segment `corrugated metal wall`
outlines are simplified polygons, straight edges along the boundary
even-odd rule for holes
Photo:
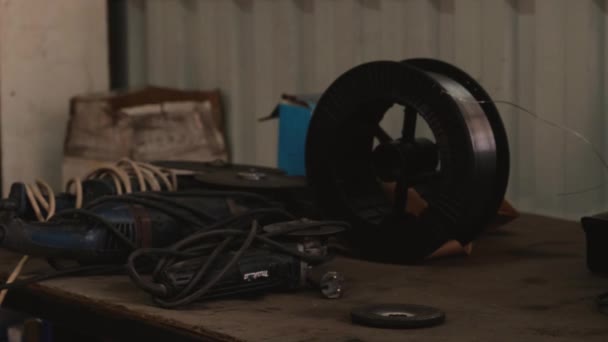
[[[607,78],[606,51],[608,42],[605,0],[254,0],[130,0],[129,5],[129,85],[153,84],[189,88],[220,88],[225,96],[234,161],[272,165],[276,163],[276,122],[257,123],[256,119],[269,113],[282,93],[320,93],[342,72],[362,62],[380,59],[398,60],[413,57],[433,57],[457,64],[477,78],[494,98],[514,102],[545,118],[580,131],[604,154],[608,151],[606,110],[608,103],[605,94]],[[586,212],[608,209],[606,201],[605,170],[590,148],[573,135],[534,119],[531,115],[506,105],[498,105],[509,133],[513,159],[509,198],[521,209],[546,214],[574,218]],[[588,188],[593,190],[567,195],[562,194]]]

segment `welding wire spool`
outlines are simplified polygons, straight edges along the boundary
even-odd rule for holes
[[[456,96],[457,103],[464,113],[471,113],[465,117],[474,146],[479,165],[483,165],[485,170],[480,173],[492,179],[487,181],[494,186],[486,189],[489,199],[486,203],[486,208],[480,210],[487,216],[480,218],[481,222],[487,222],[494,217],[504,198],[508,182],[510,167],[510,155],[507,134],[498,110],[490,96],[476,80],[464,71],[448,63],[432,59],[416,58],[401,62],[423,70],[433,77]],[[482,146],[489,143],[489,148],[484,150]],[[483,129],[476,128],[477,122]]]
[[[465,245],[476,238],[495,215],[505,193],[509,170],[509,154],[506,134],[497,110],[481,86],[465,73],[453,66],[436,60],[416,59],[402,62],[380,61],[363,64],[346,72],[330,85],[318,102],[308,130],[306,157],[307,177],[318,203],[328,218],[346,220],[352,224],[352,240],[368,257],[400,262],[413,262],[422,260],[448,241],[456,240]],[[402,135],[395,140],[378,125],[393,103],[404,107]],[[417,216],[405,213],[406,194],[409,188],[417,189],[429,206]],[[391,156],[399,162],[394,201],[388,198],[379,181],[385,175],[395,176]],[[415,137],[416,120],[418,116],[426,122],[435,138],[435,142]],[[380,142],[374,149],[374,138]]]
[[[351,319],[353,323],[372,327],[396,329],[408,329],[429,327],[441,324],[445,321],[445,313],[438,309],[427,306],[407,304],[378,304],[357,308],[351,311]]]

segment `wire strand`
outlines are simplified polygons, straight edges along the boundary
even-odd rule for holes
[[[520,110],[536,120],[548,125],[559,129],[567,133],[586,144],[591,148],[592,152],[600,162],[606,171],[608,171],[608,161],[603,156],[601,151],[586,137],[580,132],[557,122],[544,118],[528,109],[514,102],[503,100],[489,100],[472,101],[466,98],[451,96],[456,100],[463,103],[477,103],[484,104],[482,103],[503,104],[508,105]],[[557,196],[563,197],[564,196],[568,196],[590,192],[601,188],[605,184],[601,182],[601,184],[583,189],[572,191],[557,193]]]

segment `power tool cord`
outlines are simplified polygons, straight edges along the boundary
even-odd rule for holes
[[[267,248],[285,254],[291,255],[310,264],[317,264],[327,261],[328,257],[307,254],[295,248],[288,247],[274,239],[299,231],[327,225],[349,227],[345,222],[313,222],[283,229],[277,232],[265,232],[260,228],[257,219],[250,221],[236,221],[229,227],[196,233],[182,240],[167,248],[149,248],[136,250],[129,256],[126,266],[127,272],[136,286],[154,296],[155,303],[164,308],[173,308],[189,304],[200,299],[222,280],[224,276],[240,259],[246,251],[254,245],[258,248]],[[177,289],[168,289],[163,285],[155,282],[164,271],[170,268],[176,270],[183,261],[204,258],[204,262],[194,273],[186,285],[175,293],[169,292]],[[152,281],[144,279],[137,269],[137,262],[140,257],[157,258],[156,267],[151,276]],[[208,274],[209,269],[217,269],[218,257],[229,250],[233,251],[231,259],[223,265],[219,265],[219,269],[211,279]],[[210,243],[206,241],[212,239]]]
[[[57,214],[52,218],[71,217],[83,217],[94,221],[109,231],[131,251],[135,251],[135,244],[102,217],[90,211],[90,207],[109,201],[119,200],[123,202],[137,204],[151,207],[191,225],[201,231],[174,244],[175,248],[188,247],[202,237],[206,238],[210,236],[226,234],[226,227],[236,227],[241,229],[235,231],[241,234],[244,225],[268,216],[279,217],[289,220],[295,219],[293,215],[280,208],[263,208],[250,210],[210,224],[209,220],[201,220],[195,216],[187,215],[193,213],[205,216],[195,208],[186,208],[178,202],[168,197],[164,199],[162,195],[140,194],[118,196],[106,196],[82,209],[65,210]],[[41,281],[69,275],[96,275],[125,270],[125,266],[107,265],[93,265],[59,269],[52,272],[27,278],[23,280],[10,282],[0,285],[0,290],[3,291],[24,286]],[[258,197],[247,193],[228,192],[232,197]],[[190,251],[199,252],[208,250],[211,246],[193,246]],[[211,197],[222,196],[220,191],[212,191],[207,194]],[[164,259],[155,265],[157,270],[170,260]],[[188,252],[172,253],[182,257],[189,256]],[[205,191],[198,191],[195,196],[206,196]],[[224,243],[218,253],[228,245]],[[277,245],[272,240],[267,243]],[[144,252],[135,255],[141,257]]]
[[[141,193],[136,195],[105,196],[93,201],[84,208],[90,208],[106,202],[120,202],[140,205],[158,210],[174,218],[197,227],[201,227],[205,225],[205,222],[213,221],[213,216],[201,209],[191,207],[173,201],[169,198],[164,198],[161,196],[145,196]]]

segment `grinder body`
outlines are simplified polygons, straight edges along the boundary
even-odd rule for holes
[[[227,270],[221,281],[213,286],[201,299],[207,299],[261,293],[272,291],[287,291],[302,288],[305,284],[305,278],[306,264],[294,256],[274,252],[264,249],[253,249],[245,253],[236,264]],[[205,258],[200,258],[176,263],[158,275],[157,283],[163,285],[167,290],[167,297],[171,297],[187,286],[196,272],[205,262]],[[233,257],[234,252],[221,255],[216,264],[223,266]],[[209,270],[207,278],[213,277],[220,271],[221,266]]]
[[[205,227],[199,227],[158,210],[120,201],[107,201],[90,208],[87,215],[59,215],[46,222],[28,222],[16,217],[5,221],[0,227],[0,247],[24,254],[42,257],[72,259],[84,264],[109,263],[122,263],[134,248],[165,247]],[[173,196],[172,200],[178,201],[183,205],[203,209],[213,217],[208,223],[234,216],[226,197],[211,197],[205,198],[188,196],[181,198]],[[255,202],[248,200],[247,205],[255,207]],[[188,215],[183,212],[179,215]]]

